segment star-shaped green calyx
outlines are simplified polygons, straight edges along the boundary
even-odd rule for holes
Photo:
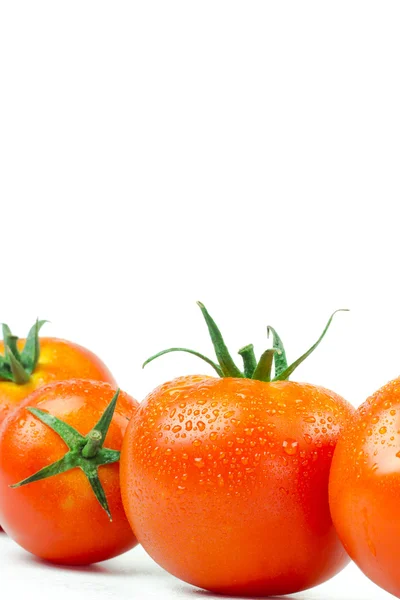
[[[26,339],[24,347],[20,353],[17,346],[18,337],[13,335],[8,325],[2,323],[2,328],[4,344],[4,356],[0,355],[0,380],[13,382],[19,385],[29,382],[30,378],[38,363],[40,352],[39,334],[41,327],[48,321],[44,320],[37,320],[30,330]]]
[[[187,348],[175,347],[164,350],[154,355],[145,361],[143,367],[158,357],[171,352],[182,351],[192,354],[200,358],[213,367],[220,377],[248,378],[266,382],[283,380],[287,380],[294,371],[318,346],[327,332],[334,316],[338,312],[348,309],[340,309],[334,312],[330,317],[320,337],[304,354],[291,364],[287,362],[285,349],[281,339],[273,327],[268,326],[267,331],[268,337],[272,335],[272,347],[266,350],[257,362],[252,343],[238,350],[243,362],[243,372],[238,368],[233,360],[223,339],[221,332],[203,304],[198,302],[207,326],[214,348],[217,360],[216,362],[200,353]]]
[[[70,450],[59,460],[43,468],[29,477],[10,487],[16,488],[60,474],[75,468],[80,468],[86,476],[99,503],[112,522],[112,517],[104,490],[98,476],[98,470],[102,465],[111,464],[119,461],[121,452],[111,449],[103,448],[103,444],[113,417],[120,390],[118,389],[99,421],[86,436],[81,435],[76,429],[54,416],[40,409],[32,407],[27,407],[28,411],[58,434]]]

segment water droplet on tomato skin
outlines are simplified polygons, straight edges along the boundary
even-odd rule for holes
[[[197,426],[200,431],[204,431],[205,427],[205,423],[202,421],[198,421],[197,424]]]
[[[305,416],[303,420],[307,423],[315,423],[316,421],[315,417],[313,416],[307,416],[306,418]]]
[[[202,457],[195,457],[194,459],[194,463],[196,467],[201,468],[205,465],[204,461]]]
[[[291,439],[287,439],[283,441],[282,446],[285,453],[291,456],[296,454],[298,450],[298,442],[295,440]]]
[[[387,428],[384,426],[383,426],[379,429],[379,433],[382,435],[386,433],[387,432]]]

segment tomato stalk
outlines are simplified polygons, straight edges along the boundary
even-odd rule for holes
[[[94,429],[87,436],[88,440],[86,444],[82,450],[82,456],[86,458],[92,458],[96,456],[102,445],[103,441],[103,437],[100,431]]]
[[[246,378],[251,378],[257,366],[257,362],[254,350],[253,344],[249,344],[238,351],[238,353],[242,358],[244,366],[244,374]]]
[[[13,382],[18,385],[23,385],[29,382],[31,375],[35,369],[39,360],[40,352],[39,332],[41,328],[47,320],[36,320],[36,322],[29,331],[24,347],[20,353],[17,345],[18,337],[13,335],[8,325],[2,323],[2,328],[4,344],[4,356],[0,356],[0,380]]]
[[[274,355],[280,351],[275,348],[273,348],[265,351],[262,355],[253,373],[251,378],[262,381],[269,382],[271,381],[271,373],[274,359]]]
[[[119,388],[110,403],[96,425],[86,436],[82,436],[76,429],[54,416],[40,409],[32,407],[27,407],[28,411],[58,434],[70,450],[59,460],[45,467],[34,474],[10,487],[16,488],[60,474],[75,468],[80,468],[86,476],[98,501],[112,522],[112,518],[105,493],[98,476],[98,470],[100,466],[119,462],[121,452],[103,447],[104,442],[115,410],[119,394]]]
[[[143,367],[158,357],[171,352],[182,351],[195,355],[214,368],[220,377],[246,378],[258,380],[265,382],[287,380],[294,371],[318,346],[325,336],[336,313],[348,309],[337,309],[330,317],[322,333],[316,342],[302,355],[288,366],[285,349],[281,339],[275,329],[271,326],[267,326],[267,336],[272,336],[272,348],[267,349],[261,356],[258,363],[254,351],[254,346],[250,344],[242,348],[238,352],[243,361],[243,372],[238,368],[233,360],[223,339],[221,332],[203,304],[198,302],[200,308],[207,326],[217,359],[217,363],[211,359],[196,351],[187,348],[175,347],[164,350],[150,357],[143,363]],[[272,370],[275,370],[272,378]]]

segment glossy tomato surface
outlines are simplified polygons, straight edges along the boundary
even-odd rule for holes
[[[12,410],[30,394],[39,387],[47,383],[75,378],[89,379],[103,381],[115,385],[115,380],[105,364],[93,353],[80,345],[61,339],[45,337],[40,337],[40,354],[39,361],[28,383],[21,385],[12,382],[0,381],[0,424]],[[18,342],[19,351],[24,347],[25,340],[21,338]],[[4,355],[4,343],[0,340],[0,355]]]
[[[334,456],[330,481],[330,501],[333,520],[345,547],[350,556],[367,576],[380,586],[400,598],[400,573],[399,569],[400,541],[399,501],[400,495],[400,379],[396,379],[382,388],[366,401],[356,412],[354,418],[344,430],[343,437],[339,440]]]
[[[331,391],[316,386],[285,381],[266,383],[254,380],[230,378],[220,379],[196,376],[180,378],[159,387],[146,398],[128,427],[121,456],[121,489],[127,515],[140,542],[148,553],[165,569],[185,581],[214,592],[236,595],[267,595],[292,593],[319,584],[341,570],[348,560],[333,527],[328,507],[328,478],[332,455],[340,430],[353,411],[350,405]]]
[[[115,394],[115,388],[107,383],[81,380],[71,380],[43,386],[27,398],[21,406],[9,416],[0,429],[0,522],[7,534],[28,551],[46,560],[66,564],[87,564],[111,558],[131,548],[137,543],[125,515],[120,494],[119,463],[101,466],[98,472],[112,515],[112,523],[97,500],[87,478],[79,468],[14,489],[10,487],[63,457],[69,449],[59,435],[28,411],[27,407],[35,407],[46,411],[64,421],[85,435],[94,427]],[[120,451],[124,434],[131,416],[137,409],[138,403],[125,393],[120,392],[114,415],[104,443],[105,447]]]

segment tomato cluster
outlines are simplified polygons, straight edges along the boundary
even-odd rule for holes
[[[145,364],[168,352],[184,351],[201,358],[214,369],[218,377],[203,375],[184,376],[163,384],[150,393],[141,404],[119,389],[109,370],[94,354],[72,342],[38,336],[44,321],[36,322],[25,340],[18,340],[4,324],[0,355],[0,524],[9,536],[29,552],[52,563],[83,565],[112,558],[140,543],[152,558],[170,573],[191,584],[216,593],[253,596],[294,593],[322,583],[340,571],[352,558],[371,579],[400,598],[400,578],[397,567],[398,544],[396,511],[400,479],[400,441],[398,419],[400,412],[400,379],[387,384],[356,411],[346,400],[324,387],[288,381],[295,369],[316,349],[330,326],[332,315],[319,339],[297,360],[289,364],[281,338],[272,327],[267,328],[273,344],[257,361],[252,344],[239,350],[244,367],[237,367],[217,326],[203,304],[199,304],[215,350],[216,361],[188,348],[169,348],[148,359]]]

